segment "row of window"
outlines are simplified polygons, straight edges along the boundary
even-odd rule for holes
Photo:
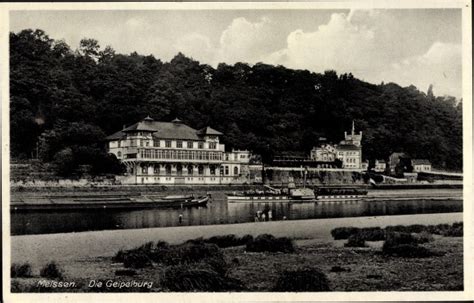
[[[222,153],[218,152],[190,151],[163,150],[162,150],[142,149],[139,152],[141,158],[152,159],[168,159],[189,160],[222,160]],[[119,157],[122,155],[118,155]]]
[[[338,154],[339,156],[343,156],[345,154],[346,156],[357,155],[360,153],[357,151],[343,152],[339,151]]]
[[[176,174],[180,176],[183,175],[183,170],[187,170],[186,171],[189,176],[194,174],[194,165],[189,165],[184,168],[180,163],[176,167]],[[220,166],[220,175],[229,175],[229,166]],[[172,175],[172,168],[170,164],[166,164],[164,167],[166,175]],[[210,165],[209,167],[210,171],[210,175],[216,175],[216,165]],[[204,175],[204,165],[198,165],[198,175]],[[155,165],[153,170],[154,174],[160,174],[160,165]],[[141,170],[142,174],[148,174],[148,167],[144,166]],[[234,175],[239,175],[239,167],[234,167],[233,171]]]
[[[346,163],[358,163],[357,158],[347,158],[346,161]]]
[[[161,147],[160,144],[160,140],[155,140],[151,141],[149,140],[131,139],[130,142],[130,147],[149,147],[153,144],[153,147]],[[193,148],[195,142],[191,141],[185,141],[177,140],[176,143],[176,148]],[[165,148],[171,148],[172,146],[172,141],[170,140],[165,140],[164,145]],[[217,143],[215,142],[209,142],[209,144],[208,148],[211,149],[217,149]],[[204,142],[198,140],[197,145],[198,149],[204,149]],[[119,139],[118,143],[118,147],[121,147],[121,142]]]

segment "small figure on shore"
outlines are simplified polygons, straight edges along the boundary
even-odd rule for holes
[[[288,218],[285,216],[283,216],[283,220],[286,220]]]
[[[181,214],[179,214],[179,224],[181,224],[183,219],[183,215]]]
[[[258,212],[255,213],[255,219],[254,217],[255,222],[259,222]]]
[[[268,220],[271,221],[272,219],[272,210],[269,210],[268,213]]]
[[[260,222],[261,215],[262,213],[259,209],[257,212],[257,216]]]
[[[266,216],[265,213],[262,213],[262,219],[265,223],[266,220]]]

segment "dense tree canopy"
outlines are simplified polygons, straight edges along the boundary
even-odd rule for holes
[[[29,158],[35,154],[37,143],[41,143],[41,156],[44,160],[80,158],[85,163],[92,161],[88,155],[103,149],[103,137],[149,115],[158,120],[169,120],[178,117],[191,126],[198,128],[208,125],[225,133],[224,140],[228,148],[239,148],[252,150],[267,159],[276,151],[309,151],[321,136],[333,142],[341,140],[345,130],[349,130],[354,119],[357,131],[363,131],[363,159],[387,159],[391,152],[404,152],[415,158],[426,158],[439,168],[458,169],[462,168],[462,105],[452,97],[436,97],[431,86],[426,94],[412,86],[404,88],[394,83],[375,85],[358,80],[350,74],[339,75],[333,70],[321,74],[258,63],[253,66],[243,63],[233,65],[221,64],[216,68],[200,63],[179,53],[168,63],[164,63],[152,55],[118,54],[109,46],[102,48],[96,39],[83,39],[75,52],[65,42],[52,40],[41,30],[25,30],[10,34],[11,151],[14,158]]]

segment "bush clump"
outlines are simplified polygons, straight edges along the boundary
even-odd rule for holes
[[[289,238],[285,237],[281,237],[277,238],[272,235],[268,234],[261,234],[251,241],[247,242],[246,247],[246,251],[253,252],[281,252],[290,253],[295,251],[295,247],[293,241]]]
[[[248,242],[253,240],[253,236],[249,235],[246,235],[242,237],[238,237],[234,235],[225,235],[223,236],[214,236],[210,238],[205,240],[205,242],[215,244],[220,247],[223,248],[237,246],[241,246],[247,244]]]
[[[361,228],[357,234],[358,236],[366,241],[380,241],[385,240],[386,236],[384,230],[379,227],[372,227],[368,228]]]
[[[202,242],[197,242],[193,243],[187,242],[179,245],[172,245],[167,247],[163,247],[157,248],[150,253],[150,257],[154,262],[161,263],[168,265],[174,265],[199,262],[207,258],[224,257],[218,246],[214,244],[210,244]]]
[[[40,276],[46,278],[55,279],[59,279],[63,278],[63,272],[59,266],[53,261],[45,265],[40,271]]]
[[[152,263],[150,258],[146,251],[138,250],[133,250],[123,255],[123,263],[124,267],[129,268],[133,268],[137,269],[140,268],[151,267]]]
[[[421,244],[425,243],[432,242],[434,239],[432,235],[426,231],[422,231],[422,232],[413,235],[417,243]]]
[[[418,258],[429,257],[434,255],[431,251],[424,247],[418,246],[419,240],[411,234],[407,233],[399,232],[392,232],[387,234],[387,238],[383,245],[382,250],[382,254],[399,257]]]
[[[332,230],[331,229],[331,234],[334,239],[337,240],[347,239],[352,235],[358,233],[360,229],[355,227],[339,227]]]
[[[383,245],[383,254],[393,256],[399,257],[414,258],[421,258],[433,256],[433,253],[425,247],[419,246],[415,244],[401,244],[399,245],[387,246]]]
[[[387,234],[386,239],[384,243],[384,246],[393,246],[403,244],[411,244],[415,245],[418,244],[418,241],[412,234],[403,232],[390,232],[388,233]]]
[[[165,288],[171,291],[182,292],[190,292],[197,291],[210,292],[235,291],[244,290],[244,287],[240,281],[218,273],[209,266],[198,266],[191,268],[185,265],[177,265],[167,268],[160,284]]]
[[[174,265],[200,262],[207,259],[220,259],[221,265],[223,265],[224,256],[217,245],[203,242],[204,241],[194,240],[177,245],[169,245],[167,242],[161,241],[155,245],[151,242],[136,248],[129,250],[120,250],[113,258],[114,261],[119,262],[123,262],[125,268],[143,268],[152,266],[152,262],[168,265]],[[211,261],[215,263],[219,261],[213,260]]]
[[[20,278],[20,277],[24,278],[31,277],[32,275],[31,265],[29,263],[25,263],[21,264],[13,263],[11,266],[11,277],[14,278]]]
[[[362,234],[354,234],[349,237],[347,243],[344,244],[345,247],[366,247],[365,239],[360,235]]]
[[[326,291],[330,290],[329,282],[327,276],[320,270],[316,268],[308,268],[306,269],[286,270],[280,273],[273,290],[282,292],[311,291],[311,292]]]
[[[354,227],[340,227],[332,230],[331,234],[335,240],[348,239],[350,236],[357,235],[366,241],[378,241],[385,240],[385,231],[379,227],[358,228]]]
[[[192,239],[185,242],[188,243],[195,243],[193,244],[201,243],[205,243],[216,244],[218,247],[223,248],[238,246],[241,246],[247,244],[248,242],[253,240],[253,236],[251,235],[244,235],[243,237],[239,237],[233,234],[232,234],[220,236],[215,236],[205,239],[201,237],[201,238]]]

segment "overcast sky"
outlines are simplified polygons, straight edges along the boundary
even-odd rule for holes
[[[433,83],[435,96],[447,94],[461,97],[462,49],[461,9],[404,9],[400,10],[242,10],[156,11],[25,11],[11,12],[10,19],[11,31],[17,32],[27,28],[44,30],[51,38],[64,40],[75,50],[83,37],[97,39],[102,47],[110,45],[119,53],[137,52],[146,55],[151,54],[164,61],[168,61],[180,52],[201,62],[215,66],[220,62],[231,64],[236,62],[280,64],[290,68],[306,69],[317,72],[333,69],[339,73],[352,72],[356,77],[372,83],[395,82],[403,86],[413,84],[426,93],[429,85]]]

